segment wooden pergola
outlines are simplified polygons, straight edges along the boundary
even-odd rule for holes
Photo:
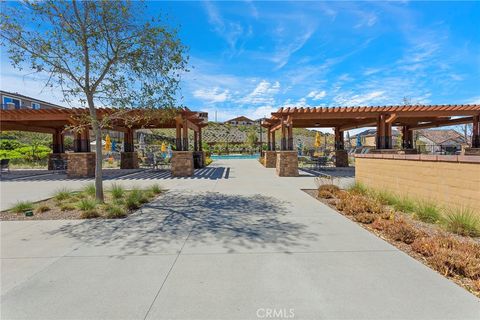
[[[98,120],[104,125],[104,129],[122,132],[124,133],[124,148],[122,153],[134,153],[134,133],[136,129],[155,128],[176,128],[176,151],[187,151],[189,146],[188,137],[188,130],[194,130],[194,151],[202,151],[202,128],[207,125],[198,112],[192,111],[187,108],[176,109],[134,108],[121,109],[113,108],[100,108],[96,110]],[[89,130],[91,129],[88,108],[52,108],[35,110],[31,109],[0,110],[0,131],[9,131],[13,130],[46,133],[52,134],[53,140],[53,154],[61,154],[65,152],[64,143],[64,132],[71,130],[74,137],[74,153],[91,152]]]
[[[344,131],[364,127],[376,127],[376,149],[392,149],[392,126],[402,127],[402,149],[413,149],[413,130],[463,124],[473,123],[472,148],[480,148],[480,128],[479,124],[480,112],[480,105],[399,105],[397,106],[376,106],[301,108],[280,108],[277,112],[273,112],[271,118],[265,120],[262,124],[268,131],[268,150],[275,150],[275,132],[281,129],[281,150],[294,150],[292,128],[334,128],[335,136],[335,150],[343,150],[344,144],[343,135]]]

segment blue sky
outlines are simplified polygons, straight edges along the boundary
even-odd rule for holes
[[[332,106],[400,104],[405,96],[413,103],[433,104],[480,103],[480,2],[256,2],[252,1],[234,2],[180,2],[152,2],[148,4],[151,11],[167,15],[169,24],[180,27],[180,38],[189,47],[191,71],[184,75],[179,100],[192,109],[209,111],[212,121],[216,110],[219,121],[242,114],[258,119],[283,106]],[[35,95],[54,102],[61,100],[60,92],[44,90],[26,71],[12,71],[2,54],[2,89]]]

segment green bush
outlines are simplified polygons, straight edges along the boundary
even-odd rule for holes
[[[114,205],[110,204],[105,207],[106,215],[106,217],[110,219],[123,218],[127,216],[127,214],[124,208]]]
[[[476,215],[474,211],[468,208],[463,208],[459,209],[452,209],[447,215],[445,219],[445,224],[447,229],[452,232],[462,235],[467,236],[480,236],[480,218]]]
[[[368,188],[363,184],[359,182],[356,182],[348,188],[348,191],[354,193],[362,195],[367,195],[368,193]]]
[[[431,223],[435,223],[441,220],[441,215],[440,211],[438,207],[435,203],[428,201],[422,201],[417,204],[415,211],[415,217],[424,222]]]
[[[98,212],[94,209],[91,210],[83,211],[80,217],[83,219],[89,219],[98,218],[100,216]]]
[[[95,200],[89,199],[81,199],[79,203],[78,204],[78,208],[83,211],[87,211],[96,209],[97,203]]]
[[[158,184],[155,184],[150,187],[150,192],[151,190],[154,194],[158,194],[162,193],[162,189],[161,188]]]
[[[398,198],[396,195],[391,192],[384,190],[376,192],[375,191],[375,196],[379,202],[380,201],[382,204],[387,205],[393,205],[397,202]]]
[[[415,211],[416,205],[415,207],[415,203],[411,198],[404,196],[402,197],[397,197],[396,201],[393,205],[394,209],[405,213],[412,213]]]
[[[54,195],[54,199],[58,201],[62,201],[67,199],[70,198],[71,194],[71,193],[68,189],[64,188],[57,190]]]
[[[129,210],[133,210],[138,209],[143,202],[143,198],[144,198],[140,190],[136,189],[133,189],[128,195],[125,200],[125,204],[126,206]]]
[[[116,184],[112,184],[111,189],[111,193],[113,198],[116,199],[121,199],[124,195],[125,191],[123,187],[121,185],[114,183]]]
[[[10,210],[15,213],[22,213],[29,210],[33,210],[33,203],[29,201],[20,201],[16,203]]]
[[[90,183],[86,185],[83,190],[84,193],[90,196],[95,196],[96,191],[95,186],[93,183]]]

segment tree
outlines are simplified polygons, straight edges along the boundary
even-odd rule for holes
[[[144,2],[126,1],[71,1],[61,0],[31,1],[27,0],[18,5],[3,1],[0,19],[0,37],[2,44],[7,46],[11,62],[16,67],[20,69],[28,63],[32,71],[50,75],[46,86],[57,86],[62,89],[65,100],[70,102],[76,100],[89,108],[89,125],[94,131],[96,143],[96,164],[95,177],[96,199],[103,202],[102,163],[102,127],[107,122],[97,119],[96,107],[99,105],[120,107],[171,108],[174,104],[181,72],[186,71],[187,58],[185,53],[186,49],[177,37],[177,31],[164,26],[160,18],[147,18]]]
[[[247,134],[246,141],[249,148],[253,149],[257,146],[258,140],[258,139],[257,135],[255,131],[251,131]]]

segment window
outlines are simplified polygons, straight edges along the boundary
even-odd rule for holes
[[[38,103],[32,102],[31,105],[33,110],[39,110],[40,108],[40,104]]]
[[[15,109],[20,109],[21,104],[21,100],[5,96],[4,95],[2,105],[2,109],[7,109],[8,105],[6,104],[13,103],[15,105]]]

